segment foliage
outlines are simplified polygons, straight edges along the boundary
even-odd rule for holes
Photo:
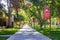
[[[4,13],[0,12],[0,17],[4,15],[2,14]]]
[[[18,9],[21,9],[24,10],[24,12],[25,14],[21,15],[24,16],[24,18],[22,18],[27,20],[28,18],[31,19],[31,17],[35,17],[39,23],[40,22],[40,24],[43,24],[43,22],[45,22],[44,18],[43,17],[44,6],[50,6],[51,16],[52,18],[57,17],[60,18],[60,0],[11,0],[11,4],[12,4],[12,6],[15,10],[16,11],[16,14],[17,16],[15,16],[15,20],[19,19],[18,20],[22,20],[22,19],[20,19],[20,15],[19,14],[22,14],[18,12],[21,12],[21,10],[20,11]],[[30,7],[26,7],[26,3],[29,2],[31,4]],[[19,17],[17,18],[17,16]],[[26,2],[26,1],[28,1]],[[19,14],[18,13],[19,13]],[[58,15],[58,16],[57,15]],[[42,22],[43,21],[43,22]]]
[[[3,8],[1,4],[0,3],[0,8]]]
[[[52,40],[60,40],[60,28],[59,29],[51,28],[51,29],[54,29],[52,31],[50,31],[50,28],[46,28],[46,29],[40,30],[40,27],[38,26],[35,27],[36,30],[39,32],[49,37],[49,38],[51,38]],[[49,29],[47,30],[47,29]],[[53,26],[52,27],[53,27]],[[55,30],[55,31],[54,31]],[[59,30],[59,31],[58,30]]]
[[[23,21],[24,19],[25,18],[21,15],[17,15],[19,16],[17,18],[14,14],[14,20],[17,21]]]
[[[0,37],[0,40],[5,40],[9,37]]]
[[[18,31],[18,28],[7,28],[9,29],[4,29],[2,30],[1,28],[0,33],[0,35],[7,35],[11,34],[9,35],[13,34]]]

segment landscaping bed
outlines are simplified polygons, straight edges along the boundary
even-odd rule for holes
[[[9,37],[0,37],[0,40],[5,40]]]
[[[58,28],[53,28],[49,29],[51,28],[46,28],[45,30],[45,28],[41,30],[40,29],[40,28],[41,27],[37,26],[34,28],[39,32],[47,36],[53,40],[60,40],[60,28],[56,29]]]
[[[11,35],[18,31],[20,29],[16,28],[10,28],[6,29],[2,29],[4,30],[0,29],[0,35]]]

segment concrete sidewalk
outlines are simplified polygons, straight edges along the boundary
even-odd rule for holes
[[[25,26],[13,35],[9,38],[6,40],[53,40],[49,38],[42,34],[31,28],[27,25],[25,25]]]

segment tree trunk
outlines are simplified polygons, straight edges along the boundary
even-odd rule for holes
[[[16,11],[17,19],[18,20],[18,9],[16,7]],[[15,23],[17,24],[18,21]]]
[[[18,19],[18,9],[16,9],[16,14]]]
[[[11,19],[9,15],[8,19],[8,23],[7,28],[10,28],[11,24],[11,20],[10,22]]]
[[[6,28],[10,28],[11,27],[11,4],[10,4],[10,0],[7,0],[7,2],[8,3],[7,6],[9,6],[8,8],[8,19],[7,19],[7,25],[6,25],[7,27]],[[9,2],[9,3],[8,2]],[[10,5],[10,6],[9,5]]]
[[[41,21],[39,20],[40,29],[42,29],[42,25],[43,25]]]
[[[42,19],[40,9],[37,5],[38,14],[39,20],[38,18],[39,21],[40,29],[42,29]]]

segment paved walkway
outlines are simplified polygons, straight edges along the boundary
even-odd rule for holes
[[[47,37],[42,34],[31,28],[27,25],[25,25],[25,26],[13,35],[9,38],[6,40],[51,40],[51,39]]]

